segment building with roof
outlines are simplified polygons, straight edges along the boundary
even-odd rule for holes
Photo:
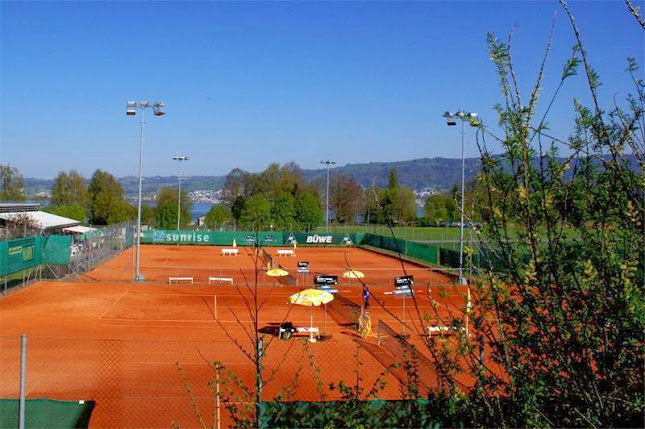
[[[79,226],[81,222],[76,220],[48,213],[40,210],[40,205],[33,203],[0,203],[0,229],[6,230],[19,225],[28,225],[29,228],[43,235],[60,234],[65,233],[64,229]],[[0,233],[0,237],[7,234]]]

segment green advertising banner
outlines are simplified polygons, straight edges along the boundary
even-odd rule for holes
[[[356,244],[356,233],[284,233],[284,245],[291,245],[295,241],[299,245],[310,245],[314,246],[329,245],[351,245]]]
[[[5,275],[23,270],[41,264],[42,260],[41,244],[40,243],[41,237],[32,237],[7,241],[0,243],[0,254],[3,258],[0,258],[0,275]]]
[[[256,241],[256,233],[252,231],[238,231],[234,232],[224,231],[165,230],[149,230],[143,232],[142,243],[147,244],[180,244],[230,246],[235,242],[237,246],[253,246]],[[287,233],[271,231],[260,231],[257,235],[258,244],[268,247],[273,246],[292,246],[295,240],[297,245],[310,245],[314,246],[335,245],[353,245],[358,244],[357,240],[363,240],[364,233]]]
[[[256,238],[260,245],[265,246],[279,246],[283,245],[283,233],[272,231],[260,231],[256,236],[256,232],[246,231],[229,232],[225,231],[203,231],[181,230],[149,230],[143,232],[142,243],[147,244],[173,244],[206,245],[231,246],[235,240],[235,245],[242,246],[253,246],[256,242]]]

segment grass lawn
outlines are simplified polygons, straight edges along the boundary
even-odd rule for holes
[[[415,241],[431,242],[447,248],[454,247],[454,243],[459,243],[460,227],[393,227],[392,231],[384,225],[371,225],[367,226],[361,225],[351,225],[349,226],[336,227],[334,226],[330,227],[330,232],[336,233],[355,232],[363,232],[391,237],[393,232],[395,237],[401,239]],[[477,237],[474,231],[469,228],[464,228],[464,238],[465,242],[472,240],[476,241]],[[576,236],[575,231],[568,227],[565,232],[570,239]],[[316,228],[314,232],[323,234],[326,230],[324,225]],[[511,236],[515,236],[514,231],[511,231]]]
[[[421,241],[435,241],[439,242],[444,241],[450,242],[451,241],[459,240],[459,227],[393,227],[392,230],[396,238],[408,240]],[[361,232],[387,236],[393,235],[389,228],[381,225],[376,225],[362,226],[358,225],[356,226],[330,227],[330,232],[344,233],[345,232]],[[322,226],[315,229],[315,232],[321,233],[326,231],[325,226]],[[468,229],[464,229],[464,235],[467,240],[470,233]]]

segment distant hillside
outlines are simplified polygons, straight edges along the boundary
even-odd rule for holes
[[[374,187],[387,187],[390,170],[396,167],[399,183],[414,190],[419,190],[429,187],[448,189],[461,180],[461,159],[433,158],[422,158],[413,160],[389,162],[376,162],[357,164],[348,164],[344,166],[330,169],[330,174],[346,174],[351,177],[364,188]],[[465,163],[465,172],[466,180],[470,179],[479,170],[480,162],[479,158],[466,158]],[[326,169],[319,170],[304,170],[308,180],[326,180]]]
[[[208,189],[218,190],[223,187],[225,178],[224,176],[182,176],[182,189],[189,191]],[[176,188],[178,184],[178,176],[169,176],[165,177],[159,176],[144,177],[142,181],[142,192],[145,194],[156,193],[159,187],[163,186]],[[43,192],[50,193],[54,180],[25,178],[26,193],[28,197],[32,197],[38,193]],[[124,188],[127,197],[132,197],[138,195],[138,177],[132,176],[116,178]],[[86,183],[89,184],[90,178],[86,178]]]
[[[414,190],[418,190],[430,187],[448,189],[455,183],[459,183],[461,171],[461,159],[431,158],[423,158],[414,160],[390,162],[376,162],[360,164],[350,164],[330,169],[330,174],[346,174],[353,178],[364,188],[368,188],[374,185],[378,187],[386,187],[391,167],[397,169],[399,183]],[[224,186],[225,176],[182,176],[182,188],[189,191],[202,190],[219,190]],[[155,176],[142,178],[142,190],[144,194],[155,193],[160,186],[176,187],[178,183],[178,176]],[[27,196],[32,196],[40,192],[50,192],[54,179],[49,180],[25,178]],[[127,196],[135,196],[138,192],[138,176],[125,176],[117,179],[123,186]],[[307,181],[326,180],[326,168],[318,170],[303,170]],[[466,179],[470,178],[479,167],[479,159],[471,158],[465,160],[466,166]]]
[[[218,190],[222,188],[225,180],[225,176],[182,176],[182,188],[189,192],[199,190]],[[142,181],[142,192],[145,194],[156,193],[159,187],[165,186],[166,187],[176,188],[178,185],[178,176],[169,176],[165,177],[159,176],[144,177]],[[127,196],[135,196],[138,192],[138,177],[132,176],[116,178],[123,186]]]
[[[376,162],[356,164],[350,164],[330,169],[330,174],[346,174],[356,180],[363,188],[376,187],[386,187],[391,169],[396,167],[399,183],[416,191],[428,188],[449,189],[461,180],[461,160],[444,158],[423,158],[413,160],[389,162]],[[182,181],[182,188],[189,191],[204,190],[219,190],[224,186],[225,176],[183,176]],[[148,194],[155,193],[160,186],[176,187],[178,183],[178,176],[155,177],[144,177],[142,185],[143,193]],[[54,180],[46,180],[25,178],[26,192],[29,198],[42,191],[50,192]],[[132,197],[138,193],[138,177],[130,176],[116,179],[124,186],[127,196]],[[467,181],[476,175],[480,168],[480,158],[466,158],[465,163],[465,176]],[[326,168],[315,170],[303,170],[306,180],[322,183],[326,180]],[[639,168],[636,158],[632,155],[628,157],[635,172]]]

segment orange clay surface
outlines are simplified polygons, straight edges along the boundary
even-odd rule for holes
[[[215,371],[208,363],[220,362],[225,368],[219,380],[230,381],[229,369],[251,390],[255,386],[255,369],[249,356],[254,354],[252,315],[256,259],[251,248],[240,247],[238,256],[222,256],[219,247],[177,246],[141,246],[141,271],[147,283],[132,284],[133,250],[129,250],[92,271],[82,282],[43,281],[0,299],[0,398],[19,397],[20,334],[28,335],[26,397],[96,401],[89,427],[169,427],[173,421],[181,427],[199,427],[186,382],[206,424],[214,424],[214,403],[209,381],[215,381]],[[398,332],[402,331],[403,300],[391,296],[393,277],[404,274],[399,260],[358,248],[296,248],[296,257],[277,257],[275,248],[267,249],[277,264],[295,275],[301,286],[282,286],[266,275],[260,260],[257,292],[260,309],[257,327],[268,344],[263,362],[263,400],[273,399],[297,378],[292,400],[337,400],[327,388],[331,382],[355,383],[357,367],[365,390],[369,390],[391,359],[375,342],[379,318]],[[373,333],[359,349],[355,329],[337,323],[323,307],[290,306],[288,297],[311,284],[311,276],[317,273],[339,275],[338,294],[362,306],[362,288],[359,280],[342,278],[342,273],[349,268],[362,271],[372,294],[370,313]],[[418,265],[405,263],[406,273],[414,275],[416,309],[408,297],[404,314],[410,339],[427,355],[422,345],[424,328],[465,308],[465,289],[455,286],[449,277]],[[317,326],[325,340],[313,343],[298,339],[279,340],[276,335],[278,325],[287,320],[298,326]],[[399,380],[392,374],[381,376],[388,384],[379,397],[385,399],[400,399]],[[194,277],[195,285],[167,285],[169,276]],[[232,277],[236,285],[207,285],[209,276]],[[310,262],[310,277],[295,273],[298,261]],[[230,415],[221,407],[222,428],[231,424]],[[427,374],[426,386],[437,386],[436,374]],[[239,404],[253,402],[235,390]],[[321,381],[325,397],[316,388]],[[435,301],[436,311],[432,309],[431,300]]]

